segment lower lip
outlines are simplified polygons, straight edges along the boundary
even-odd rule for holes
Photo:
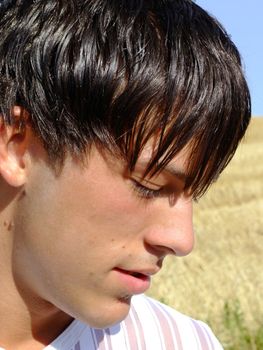
[[[129,294],[141,294],[145,292],[150,286],[151,280],[150,276],[141,275],[140,277],[136,277],[127,272],[127,271],[119,269],[114,269],[113,271],[115,272],[119,280],[122,283]]]

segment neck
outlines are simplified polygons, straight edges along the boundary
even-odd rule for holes
[[[29,291],[19,287],[12,269],[13,244],[12,231],[12,222],[3,211],[0,215],[0,277],[1,281],[0,292],[0,346],[8,350],[13,349],[19,350],[40,349],[49,344],[60,335],[67,326],[72,322],[72,318],[48,302],[35,295]]]
[[[5,279],[5,283],[1,284],[0,295],[0,312],[1,316],[0,323],[0,347],[7,349],[27,350],[28,349],[41,349],[49,344],[61,334],[64,330],[72,321],[72,317],[71,317],[47,302],[39,299],[32,296],[30,303],[26,302],[24,298],[12,284]]]

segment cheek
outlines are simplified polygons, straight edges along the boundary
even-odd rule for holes
[[[28,184],[24,198],[20,201],[18,211],[20,215],[18,224],[21,230],[23,226],[23,232],[18,234],[18,242],[25,252],[32,255],[32,260],[39,261],[43,258],[43,263],[52,268],[52,264],[59,266],[65,266],[65,261],[82,264],[82,261],[95,261],[105,258],[105,252],[114,253],[133,240],[137,239],[145,226],[147,214],[144,207],[133,192],[128,182],[119,174],[115,176],[104,166],[97,169],[90,168],[84,171],[70,164],[70,169],[65,169],[62,175],[57,178],[49,170],[37,169],[35,175]]]
[[[68,212],[70,212],[74,219],[75,225],[85,225],[90,228],[92,234],[92,227],[96,228],[97,232],[103,235],[107,235],[113,233],[132,231],[134,226],[138,228],[143,220],[143,213],[140,207],[138,199],[134,195],[128,184],[124,180],[107,183],[101,183],[97,181],[90,182],[86,185],[82,183],[82,186],[76,191],[81,194],[71,202],[74,197],[74,192],[67,194],[67,198],[72,198],[68,202]]]
[[[52,262],[54,254],[70,259],[74,256],[80,256],[80,251],[98,254],[97,250],[102,249],[111,242],[115,242],[113,249],[129,240],[134,238],[143,228],[145,218],[139,202],[129,186],[123,179],[110,181],[96,179],[76,173],[70,176],[64,177],[59,181],[47,179],[37,180],[32,183],[25,198],[21,201],[19,210],[20,216],[20,223],[24,228],[24,233],[28,248],[31,246],[45,253]],[[41,185],[47,183],[46,187]]]

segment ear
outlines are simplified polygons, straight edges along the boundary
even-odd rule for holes
[[[27,152],[32,132],[30,127],[28,124],[28,113],[22,108],[18,106],[15,106],[12,111],[13,124],[5,124],[0,115],[0,173],[5,181],[10,185],[16,187],[22,186],[26,182],[27,166]]]

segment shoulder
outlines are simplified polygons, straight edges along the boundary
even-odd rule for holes
[[[129,315],[123,322],[127,328],[137,329],[137,336],[143,337],[146,344],[154,344],[154,349],[189,349],[193,350],[197,349],[208,350],[213,349],[218,350],[222,350],[222,347],[214,335],[209,326],[202,322],[193,319],[187,316],[182,314],[168,306],[148,297],[142,295],[133,297],[132,305]],[[146,349],[151,348],[146,345]]]

